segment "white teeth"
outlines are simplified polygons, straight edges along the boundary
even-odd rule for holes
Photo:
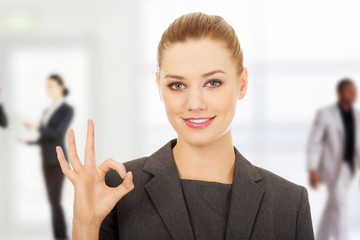
[[[188,121],[195,123],[203,123],[209,120],[210,119],[191,119]]]

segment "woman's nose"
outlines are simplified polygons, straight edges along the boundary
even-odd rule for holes
[[[207,108],[207,105],[205,99],[204,93],[198,88],[191,88],[187,97],[187,110],[190,111],[196,111],[203,110]]]

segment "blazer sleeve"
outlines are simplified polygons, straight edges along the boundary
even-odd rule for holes
[[[0,126],[5,127],[7,127],[7,118],[2,106],[2,104],[0,104]]]
[[[322,147],[324,137],[326,132],[325,123],[322,111],[318,110],[316,114],[315,120],[313,122],[307,144],[306,149],[307,165],[307,169],[310,170],[314,170],[318,169],[320,159],[319,155]]]
[[[313,229],[311,214],[309,202],[307,189],[304,187],[302,187],[302,193],[301,202],[298,211],[296,231],[296,240],[313,240],[315,239]]]
[[[39,130],[42,136],[48,139],[52,139],[54,140],[58,139],[63,136],[64,133],[68,127],[72,119],[74,112],[73,108],[69,108],[67,112],[64,116],[63,118],[60,122],[56,127],[51,127],[43,125],[42,124]]]

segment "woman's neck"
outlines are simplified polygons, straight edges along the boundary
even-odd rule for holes
[[[54,97],[52,100],[52,104],[55,105],[56,104],[64,98],[60,96],[61,97]]]
[[[177,139],[177,143],[173,150],[173,154],[180,178],[227,183],[232,183],[233,173],[235,162],[235,154],[232,139],[231,130],[229,132],[217,140],[206,145],[196,146],[198,145],[193,145],[180,138]]]

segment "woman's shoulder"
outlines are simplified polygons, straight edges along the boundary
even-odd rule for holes
[[[74,109],[74,107],[66,101],[64,101],[62,105],[64,109],[73,111]]]
[[[238,165],[237,169],[242,169],[241,172],[249,177],[250,177],[251,181],[255,181],[258,186],[262,188],[265,193],[265,195],[271,199],[275,199],[281,201],[283,199],[293,200],[297,201],[307,194],[306,188],[300,185],[288,180],[283,177],[278,175],[275,173],[261,167],[254,165],[248,160],[235,148],[238,161]]]
[[[258,184],[264,189],[266,193],[270,198],[279,202],[279,203],[283,202],[294,203],[297,205],[305,198],[308,198],[308,194],[307,189],[303,186],[288,180],[270,171],[260,167],[255,166],[263,179]]]
[[[293,188],[301,188],[302,186],[295,183],[273,172],[258,166],[255,166],[265,181],[266,182],[269,184],[277,186],[283,186],[283,187],[292,189]]]
[[[57,110],[58,110],[64,114],[69,114],[74,112],[74,107],[68,103],[68,102],[64,100],[57,108]],[[47,109],[44,110],[47,111]]]

